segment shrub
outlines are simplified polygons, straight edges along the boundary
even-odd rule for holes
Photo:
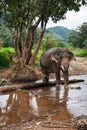
[[[9,66],[9,54],[15,56],[15,52],[14,48],[1,48],[0,51],[0,68],[8,68]]]
[[[0,68],[8,68],[9,66],[9,59],[6,53],[0,52]]]
[[[73,50],[74,48],[72,43],[67,43],[66,46],[69,50]]]
[[[75,49],[74,52],[75,55],[79,57],[87,57],[87,49]]]
[[[0,51],[1,52],[13,55],[14,56],[15,56],[15,52],[14,48],[6,47],[8,48],[1,48]]]
[[[58,45],[57,41],[55,39],[51,38],[48,36],[47,37],[43,39],[41,47],[42,50],[44,51],[54,47],[57,47]]]

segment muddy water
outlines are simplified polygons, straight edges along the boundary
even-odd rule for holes
[[[87,75],[83,75],[83,76],[70,77],[70,78],[74,79],[82,79],[86,80],[83,82],[72,84],[70,84],[69,89],[65,91],[63,85],[60,86],[60,88],[56,88],[56,86],[40,88],[36,89],[24,90],[19,90],[8,93],[0,94],[0,122],[7,121],[5,122],[12,123],[17,123],[27,119],[31,120],[37,117],[42,117],[53,120],[59,120],[70,119],[75,116],[79,116],[83,114],[83,115],[87,115]]]

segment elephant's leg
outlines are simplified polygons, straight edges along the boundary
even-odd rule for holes
[[[48,82],[49,80],[49,72],[48,74],[46,70],[42,70],[44,78],[43,76],[43,82]]]
[[[49,77],[48,72],[45,76],[44,74],[43,82],[48,82],[49,81]]]
[[[55,74],[56,80],[56,86],[59,86],[60,84],[60,67],[57,66],[57,64],[53,64],[53,70]]]
[[[68,87],[69,82],[68,75],[68,70],[63,72],[64,78],[64,86],[67,87]]]
[[[56,81],[56,86],[59,86],[60,84],[60,69],[56,69],[58,70],[53,73],[55,73]]]

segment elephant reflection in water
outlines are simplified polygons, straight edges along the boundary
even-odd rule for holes
[[[38,111],[39,115],[47,116],[48,117],[48,121],[49,119],[54,120],[61,120],[65,119],[63,120],[71,119],[72,117],[72,115],[68,110],[67,102],[68,98],[69,89],[63,89],[63,86],[58,86],[60,87],[55,87],[49,88],[51,87],[44,88],[42,92],[40,93],[41,99],[37,97],[36,96],[36,100],[38,105]]]
[[[56,86],[59,86],[60,82],[60,70],[62,70],[64,78],[64,86],[67,87],[69,83],[68,75],[69,63],[70,61],[75,60],[76,60],[73,53],[67,49],[65,48],[52,48],[48,50],[43,53],[40,58],[40,62],[41,70],[44,76],[43,80],[44,82],[48,82],[49,78],[49,74],[51,73],[55,73],[56,81]]]
[[[56,118],[60,117],[59,116],[59,115],[63,115],[63,117],[65,113],[66,115],[66,119],[68,114],[68,118],[69,117],[72,115],[68,112],[67,107],[67,101],[66,99],[68,95],[68,88],[66,91],[64,88],[64,94],[62,98],[64,100],[61,100],[60,95],[60,87],[58,87],[53,89],[51,88],[46,88],[46,91],[44,88],[39,90],[42,90],[40,91],[38,90],[34,92],[36,93],[34,94],[33,95],[31,90],[28,92],[24,91],[20,91],[12,92],[10,93],[6,100],[7,100],[7,102],[4,107],[5,111],[4,110],[4,114],[2,110],[3,108],[1,108],[0,113],[0,120],[6,121],[6,122],[10,123],[14,123],[18,122],[17,123],[23,120],[31,119],[35,119],[33,118],[41,116],[45,116],[50,112],[48,111],[52,112],[53,115],[54,113],[54,111],[60,111],[55,114]],[[63,111],[61,112],[60,110],[65,110],[64,114]],[[0,103],[1,105],[1,101],[0,99]],[[3,116],[3,120],[2,118]]]
[[[65,120],[72,119],[73,116],[72,115],[69,111],[68,108],[68,102],[67,104],[68,100],[69,96],[68,98],[69,92],[69,88],[67,89],[63,89],[63,86],[58,86],[60,87],[56,87],[55,94],[56,99],[58,99],[55,105],[57,106],[56,118],[53,119],[60,120]]]

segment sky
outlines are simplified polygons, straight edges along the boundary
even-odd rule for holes
[[[87,22],[87,6],[83,6],[81,7],[79,12],[72,11],[68,11],[65,16],[66,16],[66,19],[58,21],[57,23],[53,23],[50,19],[47,25],[47,28],[57,26],[63,26],[68,28],[69,29],[74,29],[74,30],[78,28],[80,26],[85,22]]]

